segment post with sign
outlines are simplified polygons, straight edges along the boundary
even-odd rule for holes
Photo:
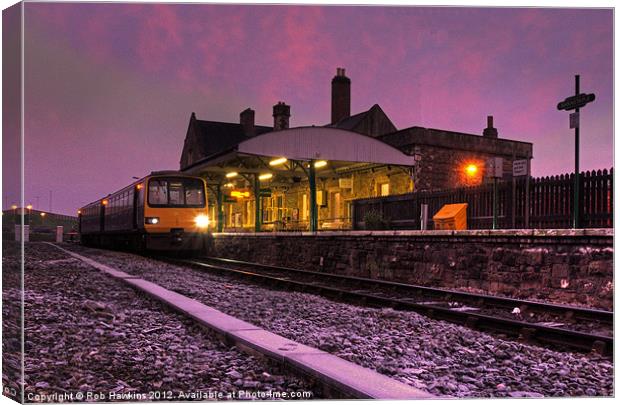
[[[487,172],[493,179],[493,218],[492,229],[498,229],[498,179],[503,176],[503,159],[499,157],[488,159],[487,164]]]
[[[580,76],[575,74],[575,95],[567,98],[556,106],[558,110],[567,110],[565,111],[575,110],[575,112],[570,115],[570,128],[575,128],[575,169],[574,180],[573,203],[573,228],[579,228],[579,213],[580,209],[579,198],[580,175],[579,170],[579,147],[580,125],[579,120],[580,116],[579,112],[580,108],[595,100],[595,94],[591,93],[591,94],[580,93]]]
[[[512,166],[513,184],[513,190],[516,190],[516,177],[527,176],[526,182],[525,197],[525,209],[524,228],[529,228],[529,217],[528,219],[529,210],[529,158],[525,159],[513,160]],[[513,228],[517,227],[516,226],[516,216],[515,212],[516,210],[516,206],[515,202],[516,198],[514,195],[517,194],[513,191]]]

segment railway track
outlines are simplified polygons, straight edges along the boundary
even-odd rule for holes
[[[158,258],[162,260],[175,262],[197,269],[237,276],[274,287],[318,294],[335,299],[368,305],[389,307],[400,310],[411,310],[433,318],[467,326],[482,331],[502,334],[526,341],[579,351],[595,351],[604,356],[613,356],[613,312],[579,307],[477,294],[364,278],[259,264],[230,259],[207,257],[198,259]]]

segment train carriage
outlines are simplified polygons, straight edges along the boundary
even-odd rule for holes
[[[203,178],[185,175],[179,172],[168,171],[164,172],[154,172],[122,189],[83,207],[78,211],[79,229],[82,243],[88,246],[112,248],[129,248],[137,250],[198,250],[203,248],[205,235],[209,225],[206,191],[206,184]]]

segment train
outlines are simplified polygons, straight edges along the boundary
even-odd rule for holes
[[[175,171],[161,171],[152,173],[115,192],[82,207],[78,210],[78,229],[81,243],[86,246],[114,249],[123,249],[139,251],[180,251],[185,250],[198,251],[204,248],[205,240],[209,227],[208,206],[206,182],[203,178],[188,175]]]

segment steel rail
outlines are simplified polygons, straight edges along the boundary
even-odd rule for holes
[[[371,287],[379,286],[405,290],[409,292],[423,293],[444,299],[456,299],[476,305],[491,304],[497,307],[513,309],[518,307],[521,311],[532,310],[560,314],[568,318],[602,322],[611,325],[613,321],[613,312],[597,309],[519,299],[458,291],[389,281],[321,272],[247,262],[233,259],[207,257],[203,259],[219,262],[283,272],[290,272],[336,280],[349,281],[367,285]]]
[[[595,351],[604,356],[613,356],[613,337],[576,331],[476,313],[469,311],[458,311],[437,305],[412,302],[400,299],[306,282],[245,270],[215,265],[194,259],[182,259],[166,257],[157,259],[191,266],[195,268],[236,275],[273,286],[280,286],[303,292],[310,292],[337,299],[370,305],[386,306],[401,310],[411,310],[433,318],[458,324],[482,331],[499,333],[519,338],[528,342],[536,342],[585,351]],[[315,272],[320,275],[326,274]]]

